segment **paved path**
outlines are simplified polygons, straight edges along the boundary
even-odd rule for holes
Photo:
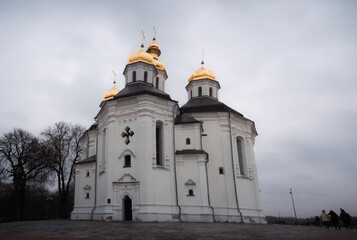
[[[35,221],[4,223],[0,223],[0,240],[32,240],[36,239],[47,240],[58,240],[81,239],[100,240],[123,239],[189,239],[253,239],[290,239],[313,240],[317,239],[332,240],[357,240],[357,230],[342,229],[338,231],[334,229],[326,229],[322,227],[279,225],[260,225],[244,224],[222,223],[145,223],[123,222],[74,221],[66,220],[45,220],[43,221]]]

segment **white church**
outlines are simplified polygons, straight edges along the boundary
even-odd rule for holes
[[[143,43],[139,51],[129,56],[123,73],[125,77],[125,87],[119,91],[115,85],[104,95],[94,124],[86,131],[81,140],[83,151],[81,161],[76,163],[74,209],[71,215],[71,220],[80,220],[167,221],[212,222],[265,223],[265,218],[262,212],[259,190],[258,177],[253,148],[257,133],[254,122],[246,118],[240,113],[218,100],[220,85],[213,72],[206,69],[202,60],[201,67],[190,76],[186,88],[188,100],[182,107],[165,92],[165,82],[168,78],[164,63],[158,59],[162,51],[154,39],[145,52]]]

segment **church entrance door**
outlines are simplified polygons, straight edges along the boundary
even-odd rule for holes
[[[124,218],[125,221],[132,221],[132,201],[129,196],[125,195],[125,197],[123,199]]]

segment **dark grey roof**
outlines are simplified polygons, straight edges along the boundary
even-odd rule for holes
[[[208,153],[207,152],[203,150],[187,149],[185,150],[178,150],[177,149],[176,154],[204,154],[208,155]]]
[[[151,84],[142,82],[140,81],[139,81],[127,84],[125,88],[120,91],[113,99],[116,99],[129,97],[133,96],[146,94],[166,99],[172,101],[172,100],[168,94],[152,86]]]
[[[89,157],[78,162],[75,164],[81,164],[85,163],[94,162],[96,161],[96,155],[92,155],[94,156]]]
[[[178,115],[175,120],[175,124],[179,124],[194,123],[201,123],[202,121],[197,120],[193,118],[190,114],[186,113],[181,113],[183,114]]]
[[[208,97],[197,97],[191,99],[184,105],[180,108],[182,112],[190,113],[195,112],[229,112],[234,113],[242,117],[244,115],[240,113],[229,107],[223,103],[215,99]]]

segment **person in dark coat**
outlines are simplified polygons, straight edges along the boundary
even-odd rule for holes
[[[334,226],[337,231],[337,227],[340,230],[339,217],[333,210],[329,210],[331,211],[327,214],[331,216],[331,220],[333,225],[334,225]]]
[[[344,227],[349,228],[351,228],[351,218],[350,216],[347,212],[346,213],[344,209],[340,208],[341,214],[340,212],[340,217],[343,222]]]

